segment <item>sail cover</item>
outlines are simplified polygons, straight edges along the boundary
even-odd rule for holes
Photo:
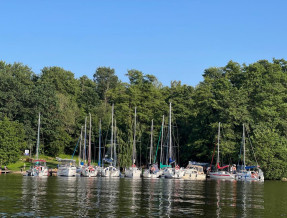
[[[230,166],[228,165],[221,167],[220,166],[218,162],[217,164],[217,168],[220,169],[224,169],[228,167]]]
[[[246,166],[245,168],[246,170],[256,168],[259,166]]]

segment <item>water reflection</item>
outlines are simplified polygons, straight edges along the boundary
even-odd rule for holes
[[[5,177],[0,176],[0,204],[4,205],[1,209],[1,216],[82,216],[127,217],[144,216],[153,217],[157,216],[164,217],[175,217],[179,216],[196,217],[200,216],[209,217],[260,217],[264,216],[264,183],[252,182],[222,181],[211,180],[203,181],[193,181],[162,179],[138,179],[116,178],[99,178],[77,177],[72,178],[60,177],[51,177],[47,178],[11,176]]]
[[[23,177],[22,184],[22,207],[27,211],[21,215],[30,216],[38,216],[41,212],[41,210],[45,210],[46,209],[46,205],[42,203],[46,201],[47,191],[47,186],[48,178],[46,177]]]

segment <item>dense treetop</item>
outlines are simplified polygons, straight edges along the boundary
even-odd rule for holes
[[[73,73],[59,67],[44,67],[40,75],[36,75],[29,67],[19,63],[10,64],[0,61],[0,160],[4,164],[16,161],[25,149],[32,149],[35,153],[38,112],[42,114],[41,120],[40,149],[41,153],[53,156],[63,153],[69,154],[73,152],[86,116],[92,113],[92,131],[93,157],[97,157],[99,121],[102,121],[102,137],[103,145],[109,145],[111,118],[111,104],[115,104],[115,117],[117,125],[117,142],[118,158],[120,166],[125,167],[131,164],[134,107],[137,107],[137,160],[139,164],[146,165],[148,156],[150,143],[150,130],[151,120],[154,119],[154,148],[157,145],[163,116],[165,116],[165,135],[168,121],[169,102],[172,102],[172,119],[173,145],[180,165],[185,166],[189,160],[205,162],[211,162],[214,148],[217,142],[217,134],[218,122],[222,122],[220,145],[221,154],[220,161],[228,164],[242,162],[240,154],[242,135],[242,124],[245,124],[247,131],[247,164],[256,164],[256,159],[265,173],[266,178],[277,179],[287,176],[287,96],[287,62],[282,59],[275,59],[271,62],[263,60],[247,65],[241,65],[232,61],[228,62],[224,67],[206,69],[203,74],[204,80],[195,87],[182,84],[178,81],[172,81],[169,87],[163,86],[155,76],[143,73],[137,70],[129,70],[126,75],[129,79],[129,83],[122,83],[116,75],[115,70],[108,67],[99,67],[91,79],[86,76],[75,78]]]

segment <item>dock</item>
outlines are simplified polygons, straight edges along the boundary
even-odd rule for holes
[[[1,173],[6,174],[11,172],[11,171],[6,169],[4,170],[0,169],[0,174],[3,174]]]

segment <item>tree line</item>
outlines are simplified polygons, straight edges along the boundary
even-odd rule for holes
[[[172,105],[172,130],[179,164],[184,167],[190,160],[205,162],[210,162],[217,142],[217,133],[218,121],[222,124],[220,144],[221,155],[219,160],[227,164],[241,162],[240,149],[242,145],[242,124],[245,124],[247,131],[247,164],[255,164],[255,159],[265,173],[265,177],[269,179],[279,179],[287,176],[287,110],[287,62],[283,59],[273,59],[273,61],[261,60],[248,65],[229,61],[225,67],[213,67],[206,69],[203,73],[204,80],[194,87],[183,84],[179,81],[172,81],[170,86],[163,86],[154,75],[145,74],[137,70],[128,70],[126,75],[130,83],[125,83],[119,80],[114,69],[107,67],[99,67],[95,72],[92,79],[85,76],[78,78],[71,72],[59,67],[44,67],[39,75],[35,74],[29,67],[20,63],[9,64],[0,60],[0,159],[4,165],[17,161],[24,149],[31,149],[35,153],[38,113],[41,112],[40,152],[54,157],[60,154],[72,154],[80,135],[81,129],[88,114],[92,113],[92,130],[93,156],[96,163],[100,119],[102,124],[102,137],[103,145],[109,145],[111,118],[111,105],[114,104],[115,118],[117,126],[117,140],[118,160],[122,168],[131,164],[134,109],[137,106],[137,160],[142,165],[147,164],[149,155],[150,133],[151,120],[154,119],[154,134],[155,148],[159,138],[163,114],[166,118],[165,125],[166,127],[170,101]]]

